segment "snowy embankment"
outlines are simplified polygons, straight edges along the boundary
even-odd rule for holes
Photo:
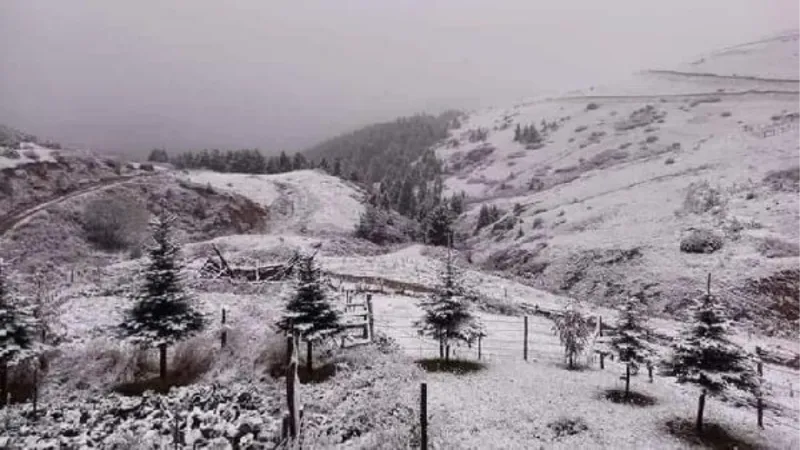
[[[340,179],[316,170],[301,170],[282,174],[266,175],[256,175],[221,173],[206,171],[190,171],[175,175],[192,182],[207,185],[219,190],[234,192],[244,196],[267,208],[270,214],[270,230],[273,234],[297,232],[324,235],[351,233],[357,223],[364,208],[362,204],[363,194],[359,189]]]

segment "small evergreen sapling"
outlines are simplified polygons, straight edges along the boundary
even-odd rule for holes
[[[0,405],[5,405],[8,394],[8,371],[9,367],[33,355],[32,351],[33,341],[32,331],[35,325],[30,309],[19,304],[18,298],[13,295],[9,287],[6,273],[7,269],[4,261],[0,258]]]
[[[561,316],[556,318],[555,317],[553,329],[557,334],[565,350],[565,356],[568,361],[568,368],[573,370],[575,358],[583,351],[587,344],[590,333],[590,328],[587,320],[580,311],[576,302],[572,301],[567,304]]]
[[[428,336],[438,341],[440,345],[440,358],[449,360],[451,342],[464,342],[470,345],[479,337],[486,336],[485,330],[477,316],[473,314],[470,302],[472,298],[463,285],[460,271],[453,263],[450,251],[448,251],[447,259],[439,275],[439,285],[434,293],[419,304],[424,313],[423,318],[415,323],[420,334]]]
[[[619,361],[627,364],[634,373],[638,371],[641,365],[648,365],[653,352],[648,340],[649,331],[646,327],[642,301],[635,297],[630,297],[623,306],[617,322],[616,333],[611,337],[609,345],[612,351],[618,355]],[[629,392],[629,385],[626,379],[626,396]]]
[[[341,331],[340,314],[333,306],[326,295],[320,280],[320,271],[314,262],[314,256],[310,255],[300,259],[297,277],[297,285],[295,295],[287,302],[283,315],[277,324],[278,328],[287,333],[297,332],[307,343],[308,347],[307,363],[310,371],[312,358],[311,351],[312,342],[319,341],[332,336]]]
[[[752,359],[744,350],[729,339],[729,322],[723,307],[718,298],[710,293],[710,276],[709,274],[707,293],[696,300],[690,311],[690,319],[680,338],[673,344],[671,357],[664,362],[664,375],[675,377],[677,384],[690,383],[702,387],[696,424],[697,433],[702,433],[704,400],[706,393],[718,395],[729,389],[733,388],[756,394],[759,385]]]
[[[167,347],[199,332],[207,325],[204,316],[194,307],[192,297],[186,292],[182,284],[179,256],[180,246],[171,238],[172,219],[164,213],[152,223],[155,244],[149,251],[149,261],[144,273],[144,280],[134,299],[136,303],[126,313],[125,320],[120,326],[122,334],[138,344],[147,347],[158,347],[160,356],[160,378],[165,381],[167,374]]]

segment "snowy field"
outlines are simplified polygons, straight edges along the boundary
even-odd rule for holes
[[[352,232],[364,208],[362,203],[363,193],[352,185],[340,179],[315,170],[302,170],[282,174],[266,175],[255,175],[218,173],[207,171],[191,171],[186,174],[180,172],[177,176],[192,182],[211,186],[222,191],[229,191],[242,195],[267,208],[271,224],[270,233],[298,232],[322,235],[348,233]]]

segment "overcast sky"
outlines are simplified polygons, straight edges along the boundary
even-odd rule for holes
[[[624,76],[635,70],[684,62],[700,53],[798,27],[798,0],[308,0],[135,0],[0,0],[0,122],[46,137],[103,151],[142,152],[159,145],[169,149],[258,147],[267,150],[296,150],[358,125],[421,111],[435,112],[446,107],[469,108],[508,103],[542,92],[584,87]]]

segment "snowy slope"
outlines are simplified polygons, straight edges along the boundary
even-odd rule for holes
[[[175,175],[193,182],[210,185],[216,189],[238,193],[268,208],[270,212],[270,233],[298,232],[316,234],[342,234],[352,232],[363,210],[362,200],[363,194],[359,189],[338,178],[313,170],[304,170],[281,174],[269,175],[256,175],[217,173],[208,171],[193,171]]]
[[[472,236],[479,207],[491,203],[509,212],[520,205],[506,230],[489,227],[467,241],[478,261],[495,267],[510,252],[526,252],[526,260],[539,262],[540,273],[531,273],[520,263],[508,263],[510,270],[518,270],[546,289],[592,301],[611,302],[623,292],[656,282],[654,300],[659,308],[667,308],[693,294],[707,272],[714,272],[716,288],[733,297],[737,306],[754,304],[740,293],[746,278],[759,279],[781,270],[798,268],[797,249],[800,233],[796,187],[777,190],[764,179],[779,170],[788,181],[797,177],[798,156],[798,95],[797,34],[746,46],[747,53],[723,52],[706,57],[703,71],[645,71],[613,84],[506,108],[488,109],[471,114],[436,152],[450,167],[445,187],[452,192],[465,191],[472,206],[459,221],[460,231]],[[679,242],[691,228],[707,228],[725,236],[724,249],[708,256],[679,252]],[[691,185],[705,182],[719,193],[721,207],[705,213],[689,213],[683,206]],[[572,277],[577,260],[594,257],[586,252],[622,251],[631,250],[636,256],[623,264],[591,262],[580,276]],[[548,124],[542,145],[529,148],[513,140],[515,124],[534,124],[541,132],[543,120]],[[469,131],[481,128],[488,130],[486,142],[469,143]],[[765,241],[786,247],[784,256],[765,255]],[[729,75],[722,68],[752,68],[747,77]],[[724,76],[709,76],[714,69]],[[776,66],[786,70],[776,75]]]

